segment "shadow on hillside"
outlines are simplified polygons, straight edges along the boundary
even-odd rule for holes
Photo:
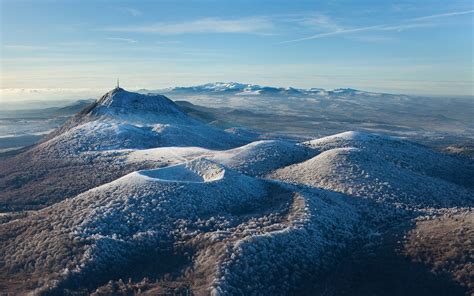
[[[155,286],[160,286],[159,283],[171,282],[175,285],[174,289],[186,289],[181,282],[176,281],[182,274],[185,267],[189,266],[192,254],[192,250],[173,247],[167,243],[163,245],[153,249],[148,248],[140,251],[135,254],[130,256],[128,264],[110,264],[99,272],[85,273],[62,283],[59,287],[46,292],[45,295],[89,295],[91,291],[96,291],[98,295],[133,295],[137,293],[139,289],[145,290]]]
[[[404,225],[396,225],[387,230],[376,245],[364,245],[365,241],[355,245],[345,254],[334,268],[330,268],[328,272],[315,279],[309,279],[294,293],[300,295],[324,295],[329,296],[358,295],[362,296],[375,295],[393,296],[420,295],[466,295],[467,290],[454,281],[447,275],[434,274],[427,265],[414,262],[402,253],[403,236],[414,226],[408,222]]]

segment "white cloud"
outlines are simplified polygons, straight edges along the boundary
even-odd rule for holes
[[[124,42],[129,43],[137,43],[138,41],[134,39],[126,38],[109,37],[108,39],[107,37],[108,40]]]
[[[379,29],[384,26],[382,25],[379,25],[375,26],[371,26],[363,27],[348,29],[340,29],[335,31],[323,33],[321,33],[306,37],[282,42],[283,43],[287,43],[298,42],[308,40],[317,39],[332,36],[345,34],[359,32],[368,31],[378,29]]]
[[[318,24],[319,23],[323,25],[327,23],[328,24],[333,24],[335,29],[331,31],[317,34],[297,39],[289,40],[280,43],[290,43],[322,38],[338,35],[342,35],[355,33],[369,31],[401,31],[415,28],[426,27],[430,27],[434,25],[431,23],[418,23],[418,21],[432,20],[438,18],[449,17],[474,13],[474,10],[469,10],[467,11],[453,12],[420,17],[406,20],[398,24],[388,25],[390,24],[385,24],[352,28],[345,28],[340,27],[335,23],[330,21],[330,19],[326,19],[322,18],[321,20],[316,19],[315,23]],[[311,27],[312,23],[310,22],[306,24]]]
[[[156,23],[147,25],[135,26],[118,26],[105,28],[106,31],[117,32],[128,32],[151,33],[166,35],[173,35],[195,33],[237,33],[260,34],[268,34],[273,27],[273,23],[268,18],[258,17],[251,18],[231,19],[206,18],[190,21],[175,23]]]
[[[382,26],[376,30],[385,31],[396,31],[400,32],[406,30],[415,28],[430,27],[434,26],[433,24],[429,23],[411,23],[407,24],[391,25],[386,25]]]
[[[326,30],[332,31],[341,30],[342,28],[339,24],[330,17],[326,15],[320,14],[313,14],[315,15],[308,16],[298,20],[298,23],[313,30]]]
[[[379,25],[363,27],[347,29],[342,29],[330,32],[317,34],[311,36],[298,39],[290,40],[282,42],[280,43],[287,43],[298,42],[308,40],[316,39],[333,36],[338,35],[370,31],[396,31],[400,32],[404,30],[416,28],[421,27],[428,27],[433,26],[432,24],[422,23],[414,23],[412,24],[388,25]]]

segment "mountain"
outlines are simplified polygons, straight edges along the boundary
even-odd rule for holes
[[[185,87],[176,87],[159,90],[140,89],[138,92],[143,93],[155,93],[159,92],[164,93],[178,93],[187,94],[191,93],[222,94],[245,95],[285,95],[290,96],[311,95],[356,95],[367,94],[376,95],[376,93],[370,93],[358,90],[350,89],[337,89],[330,91],[325,90],[321,88],[313,88],[305,89],[289,87],[285,88],[281,87],[277,87],[263,86],[251,84],[247,84],[232,82],[216,82],[207,84]]]
[[[59,128],[47,136],[34,146],[19,154],[0,162],[0,207],[7,210],[31,208],[37,209],[69,197],[104,183],[109,182],[135,170],[147,168],[144,164],[131,164],[120,160],[121,149],[139,149],[169,146],[180,147],[195,146],[213,149],[225,149],[237,147],[250,142],[249,138],[212,127],[187,115],[172,101],[161,95],[145,95],[126,91],[118,87],[103,96],[96,102],[88,106],[70,119]],[[19,200],[17,196],[24,197]]]
[[[208,84],[186,87],[171,88],[164,90],[142,90],[145,92],[164,93],[173,100],[186,100],[194,105],[185,107],[210,123],[213,118],[216,125],[227,128],[226,122],[269,133],[313,137],[318,137],[335,134],[348,130],[355,130],[399,136],[438,149],[473,142],[469,136],[472,132],[471,115],[474,100],[467,98],[421,96],[373,92],[347,88],[328,90],[313,88],[308,89],[271,87],[239,83],[208,83]],[[196,113],[196,105],[200,111]]]
[[[390,203],[412,208],[466,206],[474,203],[472,192],[466,188],[472,186],[471,181],[474,177],[472,164],[466,163],[460,159],[432,151],[422,146],[390,137],[356,132],[347,132],[307,142],[304,144],[319,151],[318,155],[306,161],[276,171],[272,176],[283,180],[300,183],[327,189],[363,198],[367,198],[386,203]]]
[[[308,89],[288,87],[284,88],[280,87],[263,86],[251,84],[247,84],[232,82],[217,82],[200,85],[187,87],[176,87],[163,90],[159,90],[159,92],[182,93],[193,93],[222,94],[247,95],[277,95],[296,96],[315,95],[333,97],[344,97],[367,96],[371,97],[396,96],[391,94],[371,92],[348,88],[340,88],[332,90],[326,90],[322,88],[308,88]],[[138,92],[157,92],[143,89]]]
[[[245,142],[245,140],[217,129],[208,126],[186,115],[174,102],[162,95],[145,95],[126,91],[120,88],[116,88],[103,96],[98,101],[82,111],[57,130],[48,136],[38,148],[42,149],[47,146],[49,150],[53,149],[63,152],[68,151],[107,150],[119,148],[146,148],[162,146],[196,146],[212,148],[223,148],[234,147]]]

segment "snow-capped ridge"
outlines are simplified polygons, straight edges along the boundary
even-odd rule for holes
[[[279,140],[260,140],[237,148],[221,152],[214,154],[213,159],[227,166],[249,175],[255,176],[259,175],[260,176],[280,167],[305,160],[311,155],[311,151],[309,151],[303,146],[296,143],[287,142]]]
[[[376,96],[384,95],[384,93],[379,93],[360,90],[349,88],[339,88],[331,90],[327,90],[322,88],[317,88],[313,87],[309,88],[282,87],[270,86],[264,86],[253,84],[249,84],[234,82],[216,82],[212,83],[208,83],[200,85],[191,86],[173,87],[161,90],[162,92],[193,93],[230,93],[238,95],[269,95],[273,94],[288,95],[304,95],[341,96],[353,96],[357,95]],[[144,89],[139,91],[143,93],[148,92],[159,92],[159,90],[152,91]]]
[[[396,138],[384,135],[381,135],[373,133],[369,133],[358,131],[348,131],[340,133],[304,142],[304,144],[309,146],[318,144],[329,143],[335,141],[367,141],[379,139],[377,140],[397,140]]]

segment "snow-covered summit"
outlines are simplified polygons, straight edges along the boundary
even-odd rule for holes
[[[89,113],[95,115],[109,115],[113,116],[126,115],[130,116],[135,115],[140,115],[144,118],[149,117],[151,113],[157,116],[172,116],[172,117],[184,119],[186,116],[173,101],[162,95],[156,94],[141,94],[127,91],[118,87],[104,94],[92,108]]]
[[[82,111],[68,121],[60,128],[48,136],[36,149],[47,151],[55,150],[61,154],[74,152],[132,148],[147,148],[169,146],[194,146],[210,148],[232,148],[249,142],[241,137],[218,129],[192,118],[182,111],[173,101],[162,95],[154,94],[141,94],[127,91],[118,87],[104,94],[99,100]]]

